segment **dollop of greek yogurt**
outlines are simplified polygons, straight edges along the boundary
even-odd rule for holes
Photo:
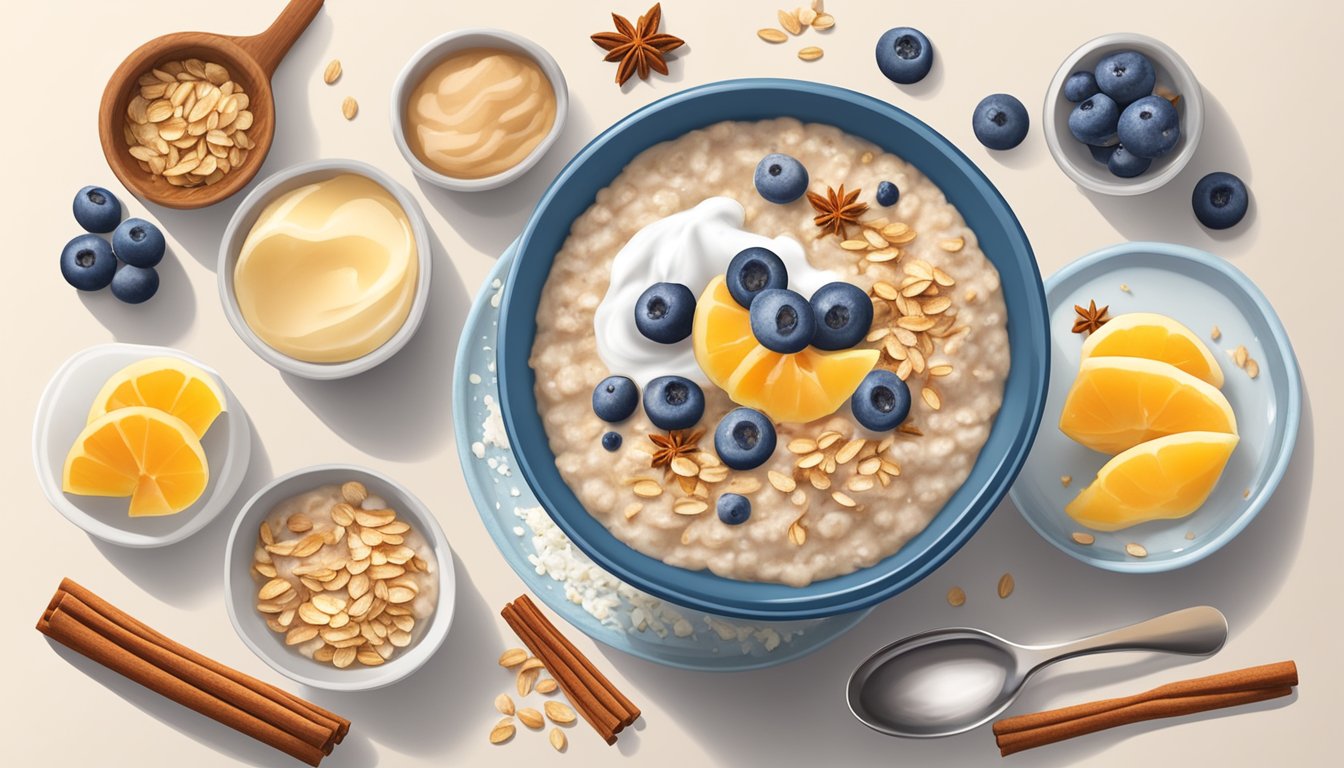
[[[598,355],[611,372],[629,377],[642,388],[656,376],[679,375],[703,385],[710,383],[694,357],[691,337],[673,344],[660,344],[641,335],[634,322],[635,305],[643,292],[655,282],[683,283],[699,298],[713,277],[724,273],[735,254],[749,247],[765,247],[777,254],[788,268],[789,288],[808,298],[824,284],[843,279],[835,273],[813,267],[806,259],[802,245],[789,236],[770,238],[744,230],[745,211],[740,203],[729,197],[711,197],[692,208],[655,221],[637,232],[617,254],[612,266],[609,288],[595,312],[594,326]]]

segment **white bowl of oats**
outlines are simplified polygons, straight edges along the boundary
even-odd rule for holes
[[[453,615],[455,578],[452,552],[433,514],[408,489],[381,473],[351,465],[321,465],[296,471],[271,481],[247,502],[233,524],[226,552],[225,572],[229,618],[242,641],[269,666],[297,682],[329,690],[350,691],[382,688],[410,675],[432,656],[445,640]]]

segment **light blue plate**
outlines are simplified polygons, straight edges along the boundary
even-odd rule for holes
[[[460,459],[470,492],[487,530],[508,563],[536,596],[563,618],[596,641],[664,666],[705,671],[739,671],[783,664],[815,651],[856,626],[871,610],[865,610],[817,620],[782,622],[742,622],[676,606],[674,610],[689,622],[695,633],[683,638],[670,631],[663,637],[652,629],[631,632],[633,604],[624,599],[605,624],[566,597],[562,583],[538,572],[528,559],[534,552],[530,531],[518,536],[514,529],[527,526],[515,514],[516,509],[541,505],[517,470],[517,459],[510,451],[483,444],[483,425],[487,412],[485,397],[500,398],[494,365],[500,289],[514,257],[516,243],[501,256],[475,300],[460,338],[454,374],[453,419]],[[762,640],[773,632],[782,639],[778,647],[768,652]],[[725,633],[754,631],[726,639],[711,628],[707,618]],[[477,458],[471,446],[482,443],[483,457]],[[499,466],[509,467],[510,475],[501,475]]]
[[[1044,538],[1076,559],[1107,570],[1136,573],[1165,571],[1187,566],[1213,553],[1241,532],[1266,504],[1286,470],[1296,442],[1302,399],[1298,366],[1287,334],[1267,299],[1248,277],[1219,257],[1181,245],[1135,241],[1100,250],[1071,263],[1045,281],[1052,341],[1050,386],[1041,428],[1026,464],[1009,494],[1014,504]],[[1154,521],[1116,532],[1094,532],[1095,543],[1084,547],[1071,540],[1072,532],[1085,530],[1066,515],[1062,509],[1093,477],[1108,458],[1074,443],[1057,429],[1064,399],[1077,373],[1083,336],[1071,333],[1075,304],[1087,306],[1090,299],[1110,307],[1110,316],[1139,311],[1163,313],[1186,325],[1209,345],[1225,374],[1224,392],[1235,411],[1241,438],[1213,494],[1199,510],[1182,520]],[[1234,365],[1230,351],[1243,344],[1260,368],[1255,380]],[[1124,547],[1132,542],[1147,548],[1146,558],[1128,556]],[[1210,339],[1214,325],[1222,331],[1219,341]],[[1067,489],[1060,480],[1065,474],[1074,479]]]
[[[748,79],[719,82],[684,90],[641,108],[604,131],[569,162],[543,196],[519,239],[519,249],[502,301],[498,353],[504,423],[518,451],[519,467],[547,511],[577,546],[610,573],[648,593],[713,613],[769,621],[820,618],[870,607],[909,588],[945,562],[974,534],[1005,494],[1023,464],[1040,421],[1047,385],[1049,338],[1042,282],[1028,241],[1013,211],[985,175],[947,139],[908,113],[878,99],[831,85],[780,79]],[[529,360],[536,331],[536,309],[554,257],[577,218],[634,157],[651,146],[723,120],[757,120],[783,116],[831,125],[895,153],[924,173],[959,211],[1000,275],[1012,361],[999,414],[970,474],[927,527],[896,552],[869,567],[802,587],[728,579],[706,570],[694,571],[672,566],[624,544],[587,512],[559,473],[536,404]]]

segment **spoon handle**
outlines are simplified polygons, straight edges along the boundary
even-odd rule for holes
[[[1038,666],[1077,656],[1110,651],[1151,651],[1193,655],[1209,655],[1220,649],[1227,638],[1228,628],[1226,619],[1221,612],[1211,606],[1199,606],[1173,612],[1131,625],[1063,644],[1037,648],[1045,657]]]
[[[256,35],[247,37],[235,38],[236,42],[253,56],[261,68],[268,76],[273,75],[280,62],[288,51],[312,21],[323,5],[323,0],[290,0],[282,12],[266,30]]]

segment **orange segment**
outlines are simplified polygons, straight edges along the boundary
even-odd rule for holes
[[[1099,472],[1096,480],[1068,504],[1065,511],[1077,522],[1093,530],[1114,531],[1152,520],[1181,518],[1190,514],[1203,505],[1218,481],[1239,439],[1233,434],[1196,431],[1167,436],[1143,443],[1119,454],[1106,463]]]
[[[870,349],[823,351],[811,347],[792,355],[779,354],[758,344],[750,330],[750,314],[733,299],[722,276],[717,276],[710,282],[697,303],[692,334],[693,348],[699,365],[713,383],[723,389],[735,403],[761,411],[777,422],[805,423],[830,415],[842,406],[877,362],[879,351]]]
[[[1128,313],[1113,318],[1088,337],[1081,350],[1082,358],[1119,356],[1144,358],[1168,363],[1216,387],[1222,388],[1224,375],[1216,359],[1206,345],[1190,329],[1169,317],[1154,313]]]
[[[112,375],[95,398],[88,417],[89,422],[117,409],[135,406],[149,406],[178,417],[188,424],[198,438],[204,435],[219,414],[225,410],[225,396],[215,378],[196,366],[174,357],[155,357],[135,362]]]
[[[1187,431],[1205,431],[1237,434],[1236,420],[1231,406],[1219,389],[1167,363],[1132,357],[1093,357],[1083,360],[1078,377],[1068,395],[1061,414],[1060,429],[1069,437],[1087,447],[1104,453],[1115,454],[1152,439]]]
[[[209,477],[206,456],[191,426],[175,416],[146,406],[130,406],[116,409],[93,420],[81,432],[67,456],[63,471],[63,490],[68,493],[91,496],[131,496],[129,514],[133,517],[175,514],[191,506],[204,493]]]

